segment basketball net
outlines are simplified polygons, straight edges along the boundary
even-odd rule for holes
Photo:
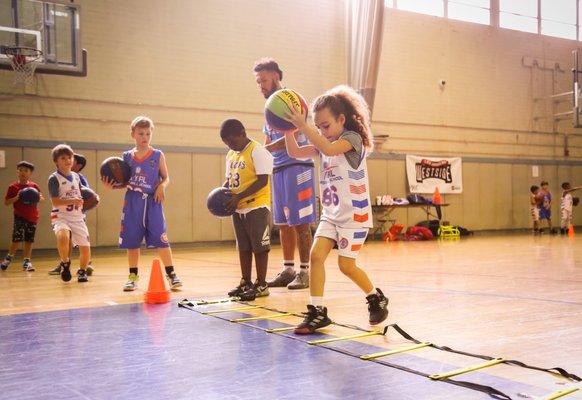
[[[5,53],[10,59],[14,74],[13,81],[14,85],[23,85],[32,84],[34,80],[34,75],[39,59],[42,55],[42,51],[34,48],[24,47],[9,47],[5,49]]]

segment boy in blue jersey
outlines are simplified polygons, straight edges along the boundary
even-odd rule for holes
[[[130,167],[131,173],[125,196],[121,225],[120,240],[120,248],[127,249],[129,269],[129,278],[123,288],[124,291],[134,291],[137,287],[140,246],[145,237],[146,246],[150,248],[157,248],[159,256],[163,262],[171,290],[183,285],[174,270],[170,245],[166,233],[166,223],[162,203],[165,198],[165,190],[169,182],[168,170],[163,152],[150,146],[154,128],[153,120],[144,116],[138,116],[131,122],[131,135],[135,142],[135,147],[123,153],[123,159]],[[111,181],[104,179],[103,184],[109,188],[114,188]]]

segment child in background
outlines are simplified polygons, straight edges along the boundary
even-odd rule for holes
[[[551,214],[552,196],[550,191],[549,186],[547,181],[542,181],[540,185],[541,187],[539,195],[543,200],[539,206],[539,217],[540,221],[545,220],[547,221],[548,229],[551,234],[555,234],[558,232],[552,227]],[[540,233],[542,232],[542,228],[540,226]]]
[[[296,158],[318,158],[320,171],[319,179],[322,209],[321,221],[317,229],[311,253],[310,290],[311,299],[304,321],[296,327],[295,334],[309,334],[332,323],[323,304],[325,277],[324,261],[336,244],[338,248],[338,264],[341,271],[360,287],[365,294],[368,307],[370,325],[379,324],[388,317],[388,300],[380,289],[375,288],[366,273],[356,265],[356,258],[362,247],[372,223],[368,176],[366,159],[373,147],[370,126],[370,111],[364,99],[351,88],[346,86],[339,86],[316,98],[312,107],[314,121],[319,133],[306,123],[306,114],[294,109],[288,117],[298,130],[304,133],[312,144],[299,147],[293,130],[286,132],[286,144],[289,155]]]
[[[571,192],[581,189],[582,187],[578,187],[572,188],[569,182],[563,182],[561,186],[563,190],[562,189],[562,194],[560,208],[561,221],[560,222],[560,232],[562,235],[566,234],[568,229],[572,223],[573,199]]]
[[[70,146],[62,144],[56,146],[52,151],[53,160],[56,164],[57,170],[49,176],[48,185],[53,207],[51,214],[51,219],[57,240],[57,247],[60,258],[61,279],[66,282],[71,280],[70,264],[71,246],[79,246],[80,257],[79,261],[80,265],[77,275],[78,283],[88,282],[86,268],[90,259],[90,243],[88,230],[85,221],[85,217],[82,210],[83,204],[81,193],[81,182],[78,174],[72,171],[74,153]]]
[[[18,181],[12,182],[8,188],[5,197],[5,206],[12,205],[14,210],[14,218],[12,238],[8,253],[0,265],[0,270],[6,270],[13,259],[20,243],[24,241],[23,258],[23,270],[30,272],[35,270],[31,261],[32,248],[35,238],[36,228],[39,218],[38,204],[24,204],[19,198],[21,190],[28,187],[32,187],[38,191],[40,195],[40,201],[45,200],[39,187],[35,182],[29,181],[34,169],[34,165],[26,161],[22,161],[17,164],[17,173]]]
[[[540,206],[541,202],[539,196],[539,187],[536,185],[532,185],[530,188],[530,213],[532,218],[533,224],[533,232],[535,236],[541,233],[539,228],[540,210]]]
[[[85,176],[80,173],[86,166],[86,159],[83,155],[75,153],[71,170],[79,175],[81,186],[84,187],[90,188],[89,184]],[[59,263],[59,265],[49,271],[49,275],[60,275],[61,271],[61,267]],[[94,270],[92,266],[92,260],[89,260],[86,270],[88,276],[91,276]],[[72,246],[71,251],[72,253]]]

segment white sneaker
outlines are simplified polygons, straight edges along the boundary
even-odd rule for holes
[[[35,271],[35,269],[32,264],[30,260],[25,260],[23,264],[23,270],[27,272],[31,272]]]
[[[124,284],[123,289],[123,291],[133,291],[137,289],[137,281],[139,280],[139,276],[135,273],[131,273],[130,275],[129,273],[128,281]]]

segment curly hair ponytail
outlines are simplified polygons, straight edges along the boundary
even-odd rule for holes
[[[372,133],[370,127],[370,111],[368,106],[363,97],[352,88],[346,85],[340,85],[329,90],[314,101],[312,107],[312,112],[316,112],[328,107],[330,111],[337,119],[342,113],[346,120],[344,126],[347,129],[356,132],[361,135],[364,146],[370,153],[373,149]]]

